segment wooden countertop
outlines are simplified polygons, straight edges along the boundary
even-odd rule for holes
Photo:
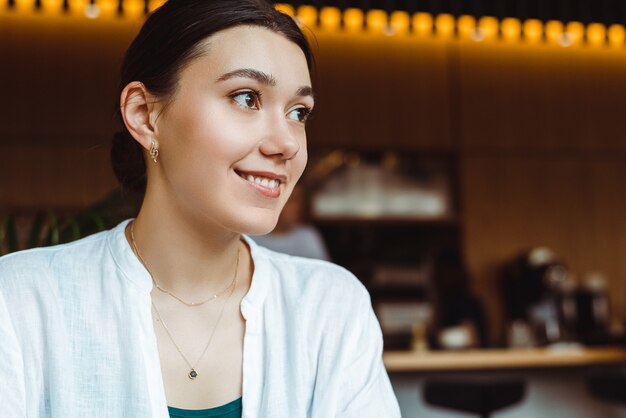
[[[409,351],[389,351],[384,353],[383,358],[388,372],[452,371],[475,370],[519,369],[576,367],[606,364],[621,364],[626,366],[626,348],[569,348],[501,349],[455,351],[436,351],[421,353],[416,353]]]

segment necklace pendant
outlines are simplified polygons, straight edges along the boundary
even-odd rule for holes
[[[194,380],[196,379],[198,375],[196,371],[193,369],[191,369],[191,370],[188,375],[188,376],[190,380]]]

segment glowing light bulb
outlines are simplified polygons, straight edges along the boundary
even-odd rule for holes
[[[485,16],[479,19],[478,23],[478,27],[482,33],[481,35],[486,39],[491,40],[495,40],[498,35],[499,24],[498,20],[494,17]]]
[[[475,33],[476,25],[476,21],[473,16],[465,15],[461,15],[457,20],[457,25],[459,36],[463,39],[473,39],[472,35]]]
[[[508,42],[517,42],[520,38],[522,28],[521,23],[518,19],[514,18],[504,18],[501,24],[501,30],[503,39]]]
[[[335,7],[323,7],[320,12],[320,19],[321,27],[326,30],[336,30],[339,28],[341,19],[341,13],[339,9]]]
[[[384,31],[387,25],[387,16],[386,12],[382,10],[378,10],[374,9],[367,12],[366,21],[368,31],[376,33],[380,33]]]
[[[597,23],[592,23],[587,26],[587,41],[589,45],[598,47],[605,45],[606,39],[606,29],[604,25]]]
[[[623,25],[615,24],[609,27],[608,34],[609,45],[612,47],[620,47],[624,46],[625,41],[626,37],[626,30]]]
[[[407,33],[410,25],[410,18],[407,12],[400,11],[395,11],[391,13],[389,26],[397,33]]]
[[[100,8],[101,10],[101,14],[108,17],[117,15],[118,4],[118,0],[97,0],[97,4]]]
[[[68,13],[74,16],[84,16],[84,11],[85,7],[89,4],[88,0],[68,0]]]
[[[419,35],[424,36],[428,36],[432,35],[433,31],[433,18],[431,14],[425,13],[417,13],[412,16],[413,31]]]
[[[579,22],[569,22],[565,27],[565,32],[562,34],[560,39],[566,37],[568,38],[565,44],[560,44],[564,47],[581,44],[583,39],[584,33],[584,25]]]
[[[537,43],[541,41],[543,36],[543,25],[541,21],[536,19],[529,19],[524,22],[523,27],[524,36],[524,40],[529,43]]]
[[[436,32],[438,36],[443,38],[447,38],[452,36],[454,32],[455,21],[453,16],[449,14],[439,14],[435,20],[435,24]]]
[[[563,24],[559,21],[553,21],[546,22],[545,28],[546,38],[550,44],[557,44],[563,46],[568,42],[569,42],[568,35],[563,35],[564,31]]]
[[[42,4],[42,9],[46,14],[53,13],[57,13],[62,12],[63,8],[63,0],[44,0],[46,1],[42,1],[41,6]]]
[[[13,12],[31,12],[35,10],[34,7],[34,1],[30,0],[14,0],[13,6],[11,10]],[[7,6],[3,5],[1,6],[4,7],[8,7],[8,3],[7,1]]]
[[[289,16],[294,17],[295,13],[294,7],[292,5],[284,3],[278,3],[274,5],[275,9]]]
[[[149,8],[149,12],[151,13],[162,6],[167,0],[149,0],[148,6]]]
[[[123,14],[124,18],[138,18],[144,14],[144,10],[145,4],[143,0],[124,0],[122,4],[123,10]]]
[[[364,15],[363,10],[356,8],[349,8],[344,11],[343,17],[344,23],[344,27],[347,31],[354,32],[359,32],[363,29]]]
[[[316,7],[305,5],[302,6],[298,7],[296,15],[297,21],[301,26],[305,26],[311,28],[313,28],[316,24],[318,15]]]

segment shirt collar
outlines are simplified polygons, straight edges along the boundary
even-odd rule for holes
[[[125,232],[126,226],[133,220],[132,218],[123,221],[111,230],[108,239],[109,246],[115,261],[124,276],[147,293],[151,292],[153,288],[153,284],[151,276],[134,253],[129,242],[126,238]],[[269,265],[266,252],[247,235],[242,235],[242,238],[249,248],[253,262],[253,273],[249,290],[241,302],[242,313],[247,320],[252,312],[260,309],[262,305],[266,295],[268,287],[268,281]]]
[[[242,238],[249,247],[253,263],[253,273],[250,286],[248,292],[242,301],[242,313],[245,319],[248,319],[248,315],[255,311],[261,310],[269,285],[269,278],[270,270],[266,251],[247,235],[242,235]]]
[[[152,291],[153,285],[151,276],[134,253],[125,235],[126,226],[133,220],[132,218],[123,221],[111,230],[108,241],[113,257],[122,274],[130,281],[137,285],[143,290],[148,293]]]

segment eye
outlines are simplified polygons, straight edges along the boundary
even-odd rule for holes
[[[312,110],[312,109],[305,107],[301,107],[291,110],[287,115],[289,119],[303,123],[306,122],[306,121]]]
[[[256,110],[260,109],[260,92],[252,91],[242,91],[231,95],[231,98],[241,107],[245,109]]]

